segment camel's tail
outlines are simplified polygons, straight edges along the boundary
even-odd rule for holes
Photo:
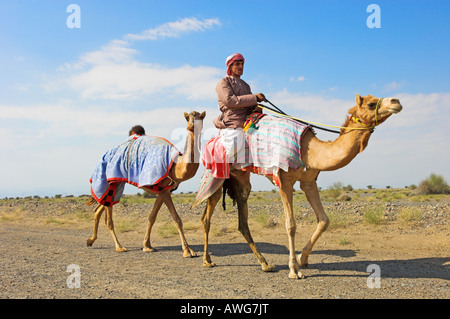
[[[226,194],[233,200],[233,207],[236,203],[236,195],[233,188],[232,183],[230,179],[225,179],[224,183],[223,184],[223,199],[222,206],[225,211],[226,209],[226,204],[225,200]]]

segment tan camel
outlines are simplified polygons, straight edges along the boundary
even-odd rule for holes
[[[166,205],[175,223],[180,236],[183,253],[183,257],[193,257],[198,256],[189,246],[184,235],[182,221],[176,210],[172,200],[170,191],[182,182],[188,180],[194,176],[198,170],[201,142],[201,133],[203,122],[206,112],[201,113],[194,111],[189,114],[184,113],[186,119],[188,123],[187,130],[188,131],[185,148],[183,155],[179,155],[170,170],[169,177],[165,179],[161,182],[161,186],[173,185],[174,186],[159,193],[158,193],[152,210],[149,216],[146,233],[143,244],[143,251],[148,252],[157,251],[150,245],[150,237],[152,228],[158,213],[163,203]],[[97,238],[98,226],[102,213],[106,210],[105,222],[112,235],[116,247],[116,251],[121,252],[128,251],[119,242],[115,233],[112,215],[112,206],[99,205],[95,209],[93,234],[87,241],[87,245],[91,247]],[[156,194],[149,187],[142,187],[147,193]],[[92,197],[89,203],[96,202]]]
[[[349,164],[354,157],[365,149],[374,127],[380,124],[393,114],[401,111],[402,107],[398,99],[389,98],[379,99],[370,95],[363,97],[356,94],[356,106],[348,111],[349,115],[337,139],[332,142],[326,142],[319,140],[311,130],[307,130],[303,135],[301,141],[301,154],[305,167],[294,170],[290,169],[286,172],[280,169],[278,176],[281,184],[279,190],[283,204],[286,217],[286,226],[289,242],[289,278],[304,278],[299,269],[308,265],[308,257],[321,234],[326,230],[329,224],[329,220],[322,206],[316,181],[320,171],[330,171],[339,169]],[[232,171],[231,178],[226,182],[229,184],[228,189],[233,194],[238,206],[239,222],[239,230],[247,241],[262,267],[262,271],[273,271],[274,267],[268,263],[258,250],[253,240],[248,227],[248,208],[247,201],[251,188],[249,172],[237,171]],[[294,241],[296,230],[296,223],[293,210],[293,185],[300,180],[300,187],[305,193],[307,199],[315,213],[318,220],[318,225],[316,230],[309,241],[304,247],[300,255],[296,258]],[[208,252],[208,239],[211,217],[223,191],[221,188],[208,199],[207,204],[202,220],[204,228],[204,248],[203,265],[207,267],[215,266]]]

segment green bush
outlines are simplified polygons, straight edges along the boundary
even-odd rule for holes
[[[450,192],[450,188],[443,176],[432,173],[427,179],[423,180],[417,188],[416,190],[417,194],[423,195],[434,194],[449,194]]]
[[[376,207],[371,207],[366,210],[363,215],[364,220],[370,224],[377,225],[381,224],[382,222],[383,217],[384,213],[384,208],[380,206],[374,206]]]
[[[343,184],[340,182],[335,182],[334,184],[329,187],[329,191],[328,192],[331,197],[336,200],[339,196],[341,196],[343,188]]]

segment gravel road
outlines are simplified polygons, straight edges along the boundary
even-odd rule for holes
[[[198,258],[183,258],[178,234],[163,231],[172,223],[168,212],[164,207],[157,218],[151,244],[159,251],[145,254],[141,249],[150,205],[146,204],[116,204],[115,209],[115,222],[131,220],[135,226],[118,232],[119,239],[129,252],[119,253],[115,251],[112,239],[104,223],[100,224],[98,241],[91,247],[86,247],[86,239],[91,235],[93,222],[90,210],[78,202],[46,203],[38,200],[0,202],[0,288],[0,298],[87,298],[91,299],[126,298],[206,299],[211,298],[275,299],[342,298],[395,298],[448,299],[450,278],[449,229],[448,223],[449,203],[425,204],[413,204],[424,212],[422,220],[412,226],[394,219],[380,225],[371,225],[361,220],[361,212],[366,203],[342,203],[327,206],[326,211],[357,216],[347,225],[329,229],[320,239],[310,257],[309,268],[303,271],[307,278],[301,280],[289,280],[287,240],[281,206],[273,203],[273,221],[269,227],[261,225],[250,218],[250,228],[258,247],[269,262],[276,266],[276,272],[263,273],[250,248],[237,230],[237,213],[232,206],[225,212],[218,208],[212,220],[210,251],[216,268],[202,267],[203,233],[200,220],[204,206],[191,210],[188,203],[176,205],[186,227],[186,237],[190,245],[198,254]],[[299,216],[295,247],[299,252],[316,226],[305,217]],[[398,206],[386,204],[386,216],[395,215]],[[260,209],[250,206],[250,212]]]

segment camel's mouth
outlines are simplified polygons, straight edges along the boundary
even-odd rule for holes
[[[402,106],[399,102],[398,104],[396,104],[392,106],[390,106],[388,110],[389,112],[394,114],[398,113],[402,110]]]

